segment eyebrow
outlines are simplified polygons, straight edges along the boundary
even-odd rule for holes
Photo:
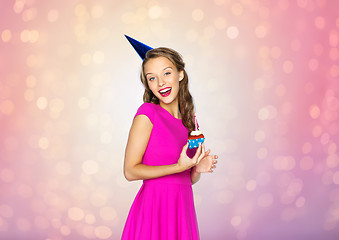
[[[162,71],[166,70],[167,68],[171,68],[172,70],[172,67],[168,66],[169,67],[165,67]],[[153,74],[151,73],[146,73],[145,76],[149,75],[147,74]]]

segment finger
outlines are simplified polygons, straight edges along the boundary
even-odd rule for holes
[[[201,151],[201,146],[199,142],[199,145],[193,158],[196,159],[198,159],[199,155],[200,157]]]
[[[209,155],[209,154],[211,150],[209,149],[205,152],[205,156]]]
[[[203,144],[201,144],[200,147],[200,155],[199,153],[198,158],[199,162],[204,156],[205,158],[205,148]]]
[[[197,163],[197,165],[200,161],[202,159],[206,156],[205,147],[203,143],[201,146],[201,153],[198,158]]]
[[[201,154],[198,159],[197,161],[197,165],[205,156],[204,153],[201,153]]]
[[[199,145],[196,152],[198,156],[201,154],[202,150],[202,146],[199,142]]]
[[[187,156],[188,142],[183,146],[182,150],[181,155]]]
[[[218,156],[216,155],[213,156],[215,157],[213,158],[218,159]]]
[[[201,153],[205,155],[206,154],[205,145],[203,144],[201,144]]]
[[[213,164],[216,164],[218,162],[215,160],[214,159]]]

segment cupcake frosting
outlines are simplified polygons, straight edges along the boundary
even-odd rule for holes
[[[197,136],[202,134],[202,132],[198,130],[194,130],[196,131],[193,131],[189,134],[192,136]]]

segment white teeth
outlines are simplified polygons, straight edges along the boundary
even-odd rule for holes
[[[158,92],[162,93],[160,94],[163,94],[169,91],[170,89],[171,91],[171,88],[167,88]]]

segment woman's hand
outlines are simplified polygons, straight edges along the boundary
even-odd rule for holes
[[[204,145],[202,151],[204,153],[204,157],[199,161],[195,167],[195,171],[199,173],[205,173],[209,172],[209,173],[213,172],[213,169],[217,167],[216,166],[217,160],[214,160],[218,158],[218,156],[216,155],[209,155],[210,153],[210,149],[205,152],[204,149],[205,151]]]
[[[185,146],[184,146],[180,155],[180,157],[177,164],[179,168],[182,171],[186,170],[195,166],[203,159],[205,155],[205,150],[204,152],[203,147],[199,142],[199,147],[198,147],[194,156],[193,157],[193,158],[188,157],[186,152],[189,144],[188,145],[188,141]]]

